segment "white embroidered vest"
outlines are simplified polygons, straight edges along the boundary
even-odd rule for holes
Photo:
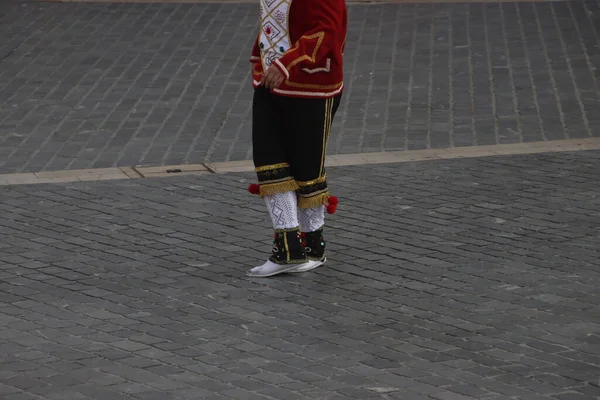
[[[292,0],[260,0],[261,27],[259,39],[259,46],[261,53],[261,59],[264,72],[270,67],[274,60],[280,57],[291,47],[289,35],[289,14]]]

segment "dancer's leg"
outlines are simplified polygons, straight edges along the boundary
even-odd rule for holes
[[[299,219],[304,244],[308,259],[312,261],[311,265],[305,265],[297,268],[294,272],[302,272],[317,267],[325,262],[325,241],[323,237],[323,230],[325,222],[325,205],[330,200],[325,169],[325,159],[330,132],[333,119],[341,100],[341,95],[327,99],[286,99],[285,116],[286,122],[290,128],[290,135],[286,136],[284,142],[291,165],[292,171],[298,185]]]
[[[280,98],[271,94],[268,90],[261,87],[255,90],[253,105],[253,157],[258,180],[260,187],[260,195],[264,198],[274,229],[274,245],[272,254],[264,264],[247,272],[249,276],[265,277],[275,275],[296,267],[308,261],[301,243],[300,232],[297,210],[297,184],[293,176],[282,138],[284,126]]]

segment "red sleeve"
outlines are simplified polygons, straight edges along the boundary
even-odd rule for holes
[[[259,40],[258,34],[257,37],[255,41],[253,46],[251,55],[250,60],[251,63],[255,63],[260,61],[260,50],[258,42]]]
[[[289,80],[290,71],[294,68],[312,68],[322,60],[329,52],[334,45],[336,36],[343,25],[345,6],[345,0],[309,0],[308,4],[305,9],[305,18],[310,21],[315,21],[311,29],[307,32],[282,56],[278,59],[274,63]]]

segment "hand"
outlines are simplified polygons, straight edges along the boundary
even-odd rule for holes
[[[260,84],[265,86],[268,89],[273,89],[279,87],[283,82],[285,78],[281,71],[274,65],[271,65],[264,74],[261,80]]]

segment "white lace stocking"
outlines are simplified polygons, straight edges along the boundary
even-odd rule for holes
[[[315,231],[319,229],[324,225],[325,215],[325,207],[326,206],[322,205],[317,207],[306,209],[300,209],[299,214],[299,220],[302,233],[303,232],[311,232]]]
[[[266,205],[273,224],[273,229],[286,229],[297,228],[299,225],[297,207],[297,196],[295,192],[289,191],[290,192],[279,193],[272,195],[264,196]]]

